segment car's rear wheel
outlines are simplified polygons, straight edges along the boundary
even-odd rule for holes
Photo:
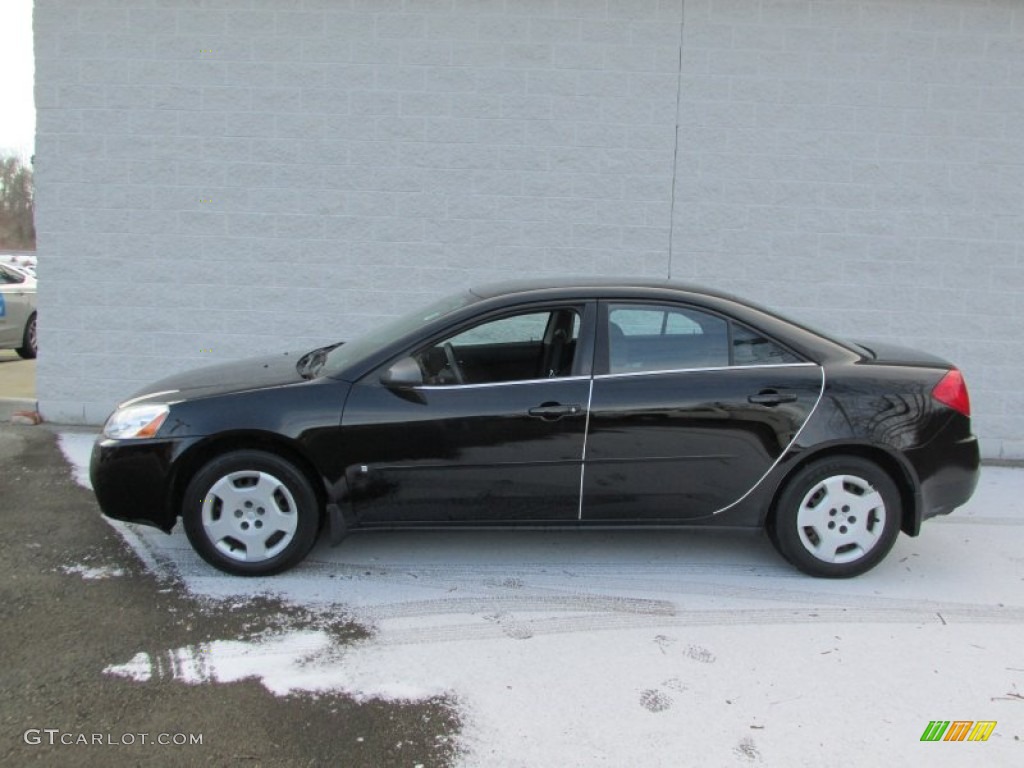
[[[290,462],[274,454],[253,450],[238,450],[217,457],[202,467],[189,484],[183,498],[182,515],[185,531],[192,545],[201,557],[216,568],[236,575],[255,576],[269,575],[289,569],[303,559],[315,543],[320,517],[317,497],[305,475]]]
[[[34,312],[30,317],[24,330],[22,346],[15,350],[18,355],[24,359],[34,359],[37,355],[37,330],[36,315]]]
[[[902,508],[898,489],[889,474],[871,461],[854,456],[836,456],[813,462],[799,470],[787,483],[775,506],[769,525],[771,537],[779,552],[796,567],[811,575],[833,578],[845,578],[862,574],[877,565],[888,553],[899,533]]]

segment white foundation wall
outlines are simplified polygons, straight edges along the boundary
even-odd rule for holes
[[[41,410],[49,420],[96,423],[134,389],[162,375],[204,364],[343,339],[412,305],[480,281],[559,274],[672,276],[740,293],[846,336],[914,344],[945,355],[964,367],[986,456],[1024,456],[1024,399],[1017,386],[1024,353],[1024,4],[990,0],[36,0],[37,206],[41,311],[38,389]]]

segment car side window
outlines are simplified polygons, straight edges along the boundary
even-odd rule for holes
[[[469,345],[513,343],[530,343],[542,340],[550,317],[549,311],[502,318],[491,322],[484,323],[461,333],[449,339],[450,343],[460,348]]]
[[[747,365],[758,365],[789,364],[803,362],[798,357],[771,340],[743,326],[733,323],[732,334],[732,342],[733,364],[738,366]]]
[[[425,384],[436,386],[495,383],[571,376],[580,326],[580,316],[575,308],[560,309],[524,312],[486,321],[448,337],[421,350],[413,355],[423,374]]]
[[[729,366],[728,324],[725,320],[713,315],[688,308],[651,305],[613,305],[608,308],[608,352],[610,373],[639,372]]]

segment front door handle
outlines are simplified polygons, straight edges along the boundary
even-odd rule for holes
[[[797,395],[780,393],[774,390],[764,390],[756,394],[748,397],[748,401],[753,404],[769,406],[774,406],[785,403],[791,403],[797,400]]]
[[[527,410],[530,416],[552,421],[560,419],[566,416],[575,416],[582,412],[582,406],[578,404],[563,404],[552,402],[548,402]]]

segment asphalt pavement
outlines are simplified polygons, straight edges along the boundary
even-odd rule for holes
[[[91,493],[75,484],[50,427],[0,424],[0,522],[5,533],[0,548],[0,765],[153,766],[443,766],[455,760],[453,735],[460,729],[452,703],[441,698],[418,704],[369,700],[361,702],[333,693],[275,696],[255,680],[191,685],[172,679],[137,682],[103,672],[145,650],[157,655],[172,647],[203,648],[202,644],[228,637],[249,640],[304,621],[330,631],[339,652],[366,636],[367,630],[340,617],[313,616],[263,595],[222,601],[193,598],[181,583],[151,575],[101,516]]]

